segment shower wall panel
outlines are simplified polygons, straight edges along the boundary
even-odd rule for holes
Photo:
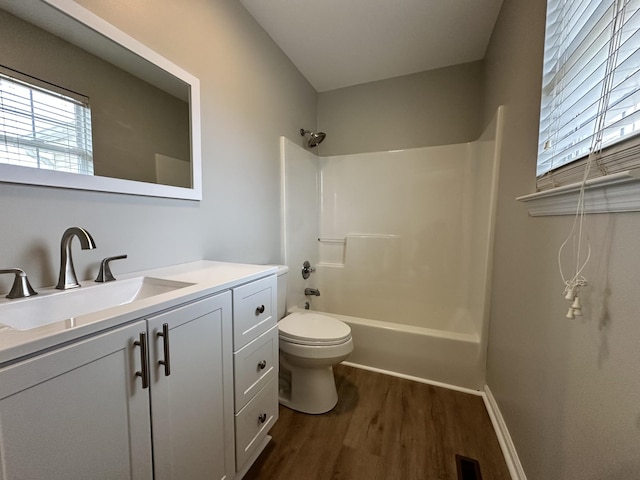
[[[292,272],[289,283],[290,306],[302,306],[307,300],[315,310],[418,327],[481,335],[487,311],[488,279],[491,252],[497,163],[496,122],[494,121],[479,140],[469,143],[395,151],[320,157],[283,138],[283,255]],[[318,271],[304,282],[298,268],[308,259]],[[304,297],[304,287],[315,287],[321,291],[320,297]]]
[[[331,294],[316,300],[314,309],[423,327],[438,328],[433,319],[456,319],[461,325],[458,330],[468,330],[470,321],[466,312],[471,288],[477,283],[470,278],[470,266],[475,255],[477,237],[474,232],[482,214],[478,209],[479,195],[476,179],[488,175],[484,170],[491,165],[476,158],[477,144],[471,143],[399,151],[358,154],[320,158],[321,180],[320,243],[343,240],[343,264],[325,257],[320,249],[320,280],[331,289]]]
[[[308,287],[316,287],[315,280],[315,274],[305,281],[301,276],[301,266],[306,259],[314,266],[318,261],[318,251],[317,247],[319,214],[319,157],[281,136],[281,168],[282,176],[281,180],[282,224],[282,256],[284,263],[290,267],[288,278],[288,301],[290,305],[302,306],[305,302],[304,289]]]

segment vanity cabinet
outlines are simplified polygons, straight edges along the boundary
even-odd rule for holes
[[[4,479],[9,480],[133,479],[139,480],[152,478],[150,406],[148,391],[140,389],[140,381],[133,372],[140,370],[140,357],[135,354],[133,342],[137,341],[139,332],[146,329],[146,322],[141,321],[0,369],[0,437]]]
[[[0,451],[3,479],[94,480],[133,479],[137,480],[224,479],[234,477],[233,415],[233,404],[231,330],[231,293],[227,291],[71,344],[15,363],[0,369]]]
[[[233,335],[235,435],[236,469],[240,478],[245,473],[270,440],[268,432],[278,418],[278,338],[276,305],[277,295],[277,281],[274,275],[232,289],[234,314],[233,323]]]
[[[232,430],[231,349],[231,292],[227,292],[175,309],[148,319],[149,365],[155,480],[210,479],[220,480],[234,477],[233,446],[227,441]]]

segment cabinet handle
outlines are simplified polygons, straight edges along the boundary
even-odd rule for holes
[[[267,418],[267,414],[266,413],[262,413],[258,418],[260,424],[266,423],[265,422]]]
[[[264,370],[262,369],[266,368],[267,363],[266,360],[263,360],[258,363],[258,367],[260,370]]]
[[[159,360],[158,364],[164,366],[164,372],[165,376],[170,376],[170,358],[169,335],[169,327],[167,322],[162,325],[162,332],[158,332],[157,336],[163,338],[163,346],[164,360]]]
[[[146,332],[139,332],[139,340],[134,342],[133,344],[140,347],[141,371],[136,371],[134,375],[142,377],[142,388],[145,389],[149,387],[149,371],[147,361],[147,345]]]
[[[260,305],[260,306],[256,308],[255,315],[258,316],[263,313],[264,313],[265,309],[265,307],[264,305]]]

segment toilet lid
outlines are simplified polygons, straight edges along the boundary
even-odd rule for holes
[[[341,321],[329,316],[313,313],[294,313],[287,316],[278,322],[279,331],[279,335],[281,339],[295,343],[310,345],[333,345],[342,343],[348,340],[351,335],[351,330],[349,326]]]

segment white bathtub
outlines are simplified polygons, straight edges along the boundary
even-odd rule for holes
[[[282,255],[290,270],[287,299],[290,305],[301,306],[310,301],[311,309],[344,320],[352,329],[355,350],[347,361],[353,365],[461,388],[476,390],[483,388],[488,326],[498,169],[501,149],[502,114],[502,109],[477,141],[463,144],[424,147],[404,150],[319,157],[282,138]],[[299,272],[305,259],[315,267],[315,274],[305,279]],[[304,296],[307,286],[318,289],[322,296]]]
[[[345,322],[350,326],[354,343],[354,350],[344,364],[450,387],[458,387],[464,389],[479,390],[483,387],[484,375],[484,355],[481,347],[480,336],[476,333],[464,333],[411,326],[330,313],[323,313]],[[452,319],[451,323],[460,323],[459,319]],[[301,310],[296,308],[291,311]]]

